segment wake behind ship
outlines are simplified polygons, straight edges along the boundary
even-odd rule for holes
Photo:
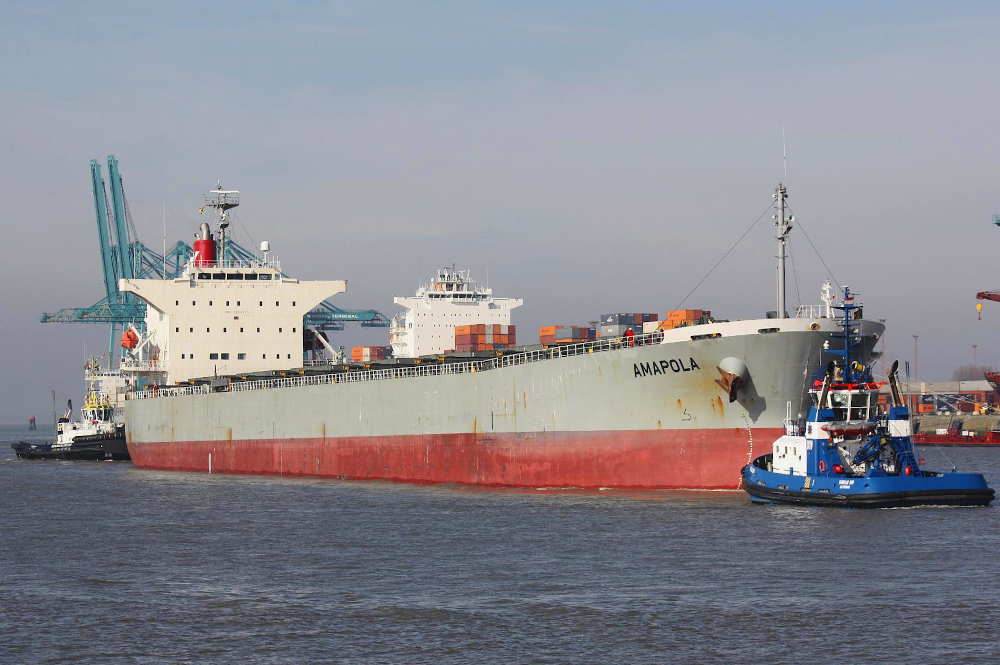
[[[346,289],[344,282],[302,282],[284,277],[273,259],[240,266],[215,255],[216,246],[209,230],[203,227],[200,253],[177,280],[123,280],[120,288],[148,302],[146,328],[132,365],[153,378],[154,388],[131,393],[126,404],[126,432],[133,463],[144,468],[506,486],[737,489],[741,468],[782,432],[786,421],[804,419],[810,408],[809,386],[848,336],[867,361],[883,331],[882,324],[858,319],[847,325],[833,314],[836,300],[828,288],[823,306],[799,308],[795,317],[708,323],[619,338],[483,352],[438,354],[368,363],[289,368],[302,357],[303,314],[327,297]],[[489,307],[492,296],[464,282],[448,283],[425,295],[430,309],[461,304]],[[784,188],[779,185],[779,315],[784,313]],[[215,361],[226,359],[227,376],[207,378]]]

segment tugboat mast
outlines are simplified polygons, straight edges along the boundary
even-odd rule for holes
[[[791,229],[791,222],[794,221],[794,217],[785,218],[785,201],[787,194],[785,186],[781,182],[775,189],[775,197],[777,208],[777,213],[774,217],[777,230],[778,251],[777,256],[778,261],[777,268],[777,307],[776,318],[787,318],[785,300],[785,248],[788,234]]]

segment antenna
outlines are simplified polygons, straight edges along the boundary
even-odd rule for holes
[[[786,147],[785,131],[785,127],[783,124],[782,129],[783,158],[783,176],[784,174],[783,182],[787,183],[787,170]]]
[[[163,258],[163,265],[162,276],[165,281],[166,277],[166,263],[167,259],[166,254],[166,248],[165,225],[165,198],[162,203],[163,207],[162,232],[163,252],[162,256]]]

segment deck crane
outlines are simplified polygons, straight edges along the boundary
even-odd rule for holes
[[[982,291],[977,293],[976,296],[977,300],[988,300],[1000,302],[1000,291],[993,290],[995,291]],[[994,215],[992,220],[995,225],[1000,226],[1000,215]],[[977,311],[980,312],[980,319],[981,317],[982,303],[977,303]]]
[[[110,201],[101,171],[101,165],[96,159],[90,162],[92,192],[94,201],[105,292],[105,296],[92,306],[65,308],[53,313],[45,313],[39,318],[42,323],[95,323],[112,325],[112,341],[118,326],[124,327],[131,323],[141,327],[145,316],[146,303],[118,291],[119,278],[153,278],[172,279],[180,276],[194,251],[186,242],[179,241],[163,256],[139,242],[125,197],[118,162],[114,155],[108,155],[107,162],[110,185]],[[327,300],[305,316],[305,326],[318,330],[343,330],[346,323],[357,323],[364,327],[389,327],[389,319],[376,310],[344,310]],[[228,257],[248,261],[256,255],[229,238],[225,250]]]

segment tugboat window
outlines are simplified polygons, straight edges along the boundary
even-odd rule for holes
[[[840,421],[847,420],[848,410],[847,395],[837,393],[831,394],[831,402],[834,412],[834,419]]]

